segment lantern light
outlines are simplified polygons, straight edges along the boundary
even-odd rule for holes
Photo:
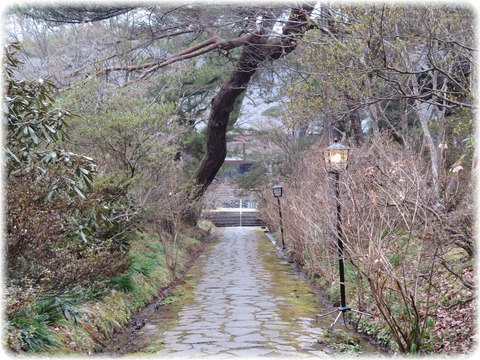
[[[337,138],[335,138],[334,143],[323,150],[324,159],[326,168],[330,171],[334,171],[345,170],[347,166],[348,159],[351,148],[345,146],[339,143]]]

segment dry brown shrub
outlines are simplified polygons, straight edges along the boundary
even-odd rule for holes
[[[340,196],[342,229],[347,269],[347,286],[352,293],[348,302],[357,302],[350,305],[371,311],[381,317],[388,327],[401,352],[416,352],[426,349],[433,339],[433,323],[435,312],[432,296],[436,292],[439,272],[446,263],[452,250],[464,249],[465,260],[472,260],[471,241],[467,230],[452,229],[450,218],[452,217],[451,194],[444,191],[439,197],[433,189],[428,164],[413,151],[392,143],[386,137],[380,136],[372,139],[360,149],[354,149],[351,153],[348,171],[340,173]],[[282,199],[283,218],[286,247],[294,259],[302,264],[308,271],[321,277],[328,283],[338,281],[337,265],[338,257],[336,234],[337,217],[335,196],[331,176],[324,168],[321,149],[317,148],[306,153],[298,163],[296,170],[289,178],[283,180],[284,192]],[[278,228],[278,210],[274,201],[268,201],[263,207],[264,219],[271,228]],[[472,214],[457,211],[456,216],[461,218],[464,223],[469,223]],[[448,174],[445,183],[455,182],[454,174]],[[465,287],[474,284],[465,280]]]

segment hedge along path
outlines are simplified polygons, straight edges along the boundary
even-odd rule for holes
[[[243,227],[221,228],[218,240],[212,243],[188,273],[183,283],[175,289],[158,310],[145,318],[140,329],[133,334],[126,334],[110,347],[109,352],[126,353],[155,353],[159,355],[182,357],[253,357],[257,356],[292,357],[327,357],[340,349],[368,353],[376,352],[373,346],[346,335],[344,347],[326,342],[324,337],[332,319],[315,322],[315,315],[326,308],[310,287],[277,252],[274,246],[260,228]]]

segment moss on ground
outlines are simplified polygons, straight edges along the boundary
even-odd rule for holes
[[[273,286],[273,290],[276,294],[284,297],[288,302],[284,305],[279,305],[281,318],[285,321],[289,321],[303,317],[314,317],[318,309],[321,305],[316,295],[305,281],[299,279],[292,271],[288,262],[281,258],[276,254],[276,250],[274,246],[260,229],[258,233],[259,239],[257,243],[257,249],[258,253],[262,258],[265,268],[271,273]]]
[[[324,306],[306,281],[299,278],[292,270],[290,264],[279,255],[275,247],[269,239],[259,230],[258,252],[262,257],[265,268],[271,273],[272,277],[273,288],[276,294],[284,297],[288,302],[283,305],[279,305],[281,319],[296,325],[296,320],[303,317],[308,318],[314,318]],[[364,350],[358,338],[347,332],[343,331],[336,331],[333,333],[326,332],[331,322],[325,319],[325,323],[321,326],[326,331],[319,335],[319,346],[324,347],[328,347],[340,353],[347,355],[357,355]]]

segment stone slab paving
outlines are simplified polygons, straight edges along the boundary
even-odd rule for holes
[[[262,357],[293,358],[332,357],[333,349],[318,344],[318,339],[327,327],[325,323],[315,323],[315,314],[296,318],[290,313],[293,305],[288,298],[289,294],[283,294],[275,284],[275,276],[289,277],[295,281],[301,281],[286,261],[279,256],[277,260],[284,263],[281,274],[269,272],[265,265],[265,254],[259,254],[259,248],[265,249],[265,245],[271,245],[271,252],[275,252],[274,247],[259,228],[224,228],[217,242],[201,256],[196,265],[195,275],[198,280],[193,290],[193,301],[187,301],[176,316],[165,319],[165,313],[152,313],[135,337],[128,340],[128,345],[121,352],[125,354],[153,353],[157,356],[179,358],[196,358],[200,357],[217,359]],[[262,240],[264,247],[258,246]]]
[[[194,303],[180,310],[178,324],[175,328],[164,332],[162,341],[165,347],[156,354],[178,357],[216,357],[220,358],[269,356],[278,357],[296,357],[329,356],[326,352],[320,351],[317,344],[318,334],[323,330],[316,327],[314,319],[301,319],[294,327],[291,323],[281,319],[279,305],[287,300],[272,290],[272,276],[265,268],[261,258],[256,250],[259,233],[257,228],[226,228],[215,248],[208,255],[208,261],[203,266],[203,276],[194,292]]]

